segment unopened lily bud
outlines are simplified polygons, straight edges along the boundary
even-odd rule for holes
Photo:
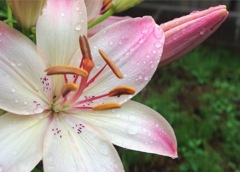
[[[17,21],[21,27],[26,28],[24,29],[29,29],[35,25],[38,18],[41,13],[44,6],[46,2],[46,0],[7,0],[8,4],[10,7]]]
[[[173,20],[160,25],[164,31],[165,35],[165,40],[163,52],[159,66],[163,66],[172,62],[178,59],[190,51],[201,43],[206,39],[213,33],[214,33],[219,26],[224,22],[228,15],[228,11],[226,10],[226,6],[220,5],[221,6],[212,7],[206,10],[193,12],[190,14]]]
[[[112,6],[111,8],[114,12],[115,13],[121,12],[126,10],[142,2],[144,0],[112,0]]]

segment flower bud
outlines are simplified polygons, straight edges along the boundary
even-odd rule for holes
[[[222,5],[217,6],[209,8],[209,9],[201,11],[195,11],[186,16],[181,17],[165,23],[160,25],[163,30],[164,30],[165,34],[165,42],[163,52],[159,66],[163,66],[172,62],[176,60],[190,51],[201,43],[206,39],[213,33],[214,33],[219,26],[224,22],[228,15],[228,11],[226,10],[226,6]]]
[[[8,4],[10,7],[17,21],[23,28],[28,29],[29,29],[35,25],[38,18],[41,13],[44,6],[46,2],[46,0],[7,0]]]
[[[118,13],[126,10],[142,2],[144,0],[112,0],[112,5],[111,9],[115,12],[113,13]]]

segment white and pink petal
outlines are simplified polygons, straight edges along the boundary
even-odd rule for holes
[[[129,149],[168,156],[173,158],[177,158],[177,143],[175,135],[173,130],[169,123],[159,114],[155,111],[148,107],[139,103],[133,101],[129,101],[122,105],[121,109],[116,109],[100,111],[90,111],[80,112],[85,115],[80,115],[80,113],[76,112],[78,115],[77,117],[83,120],[87,121],[96,127],[101,131],[109,138],[111,138],[112,143],[119,146]]]
[[[49,65],[69,64],[70,60],[75,53],[79,47],[78,38],[79,40],[79,35],[86,34],[87,32],[87,14],[85,5],[83,0],[48,0],[46,6],[43,10],[42,15],[39,17],[36,28],[37,44],[40,49],[45,55],[49,62]]]
[[[61,117],[54,116],[51,124],[49,127],[44,143],[44,156],[43,160],[44,164],[44,171],[69,171],[73,172],[76,171],[87,171],[91,172],[100,171],[104,171],[108,172],[110,171],[117,172],[123,171],[123,167],[119,158],[116,151],[112,145],[108,140],[104,139],[103,135],[96,130],[89,124],[84,121],[78,119],[70,114],[61,114]]]
[[[43,114],[27,116],[21,116],[9,113],[0,116],[0,145],[1,149],[0,158],[0,167],[1,171],[6,172],[23,172],[30,171],[39,163],[42,158],[43,154],[43,141],[47,127],[48,123],[48,118]]]
[[[48,107],[48,103],[52,96],[52,91],[51,89],[52,85],[51,79],[47,77],[44,71],[46,67],[45,61],[43,57],[34,44],[26,37],[17,31],[11,28],[2,22],[0,22],[0,64],[1,67],[0,72],[0,81],[1,79],[0,92],[1,96],[0,101],[0,108],[6,111],[21,114],[26,114],[39,113]]]
[[[131,18],[129,17],[123,17],[111,16],[109,17],[105,20],[100,23],[89,29],[88,30],[88,37],[92,37],[95,34],[107,27],[117,22],[127,19]]]

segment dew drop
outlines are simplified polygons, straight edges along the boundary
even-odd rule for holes
[[[143,75],[140,74],[138,77],[138,79],[141,79],[139,80],[143,79]]]
[[[149,76],[145,75],[147,76],[144,76],[144,80],[147,80],[145,81],[149,80]]]
[[[154,33],[155,37],[159,39],[162,38],[163,34],[163,33],[160,29],[159,27],[158,29],[156,29]]]
[[[17,66],[22,66],[22,63],[18,63]]]
[[[46,161],[51,164],[52,162],[53,164],[54,160],[53,155],[49,154],[46,158]]]
[[[142,34],[146,34],[148,31],[149,30],[146,29],[142,30]]]
[[[15,90],[14,87],[13,89],[12,87],[11,92],[13,92],[14,94]]]
[[[200,11],[193,11],[189,14],[192,15],[198,13]]]
[[[76,8],[76,11],[80,11],[80,7],[78,5]]]
[[[162,46],[162,44],[158,43],[156,43],[155,46],[157,48],[161,48]]]
[[[24,105],[27,105],[29,103],[26,101],[24,101]]]
[[[133,126],[128,126],[127,131],[128,134],[134,135],[138,133],[139,129],[137,127]]]
[[[139,42],[139,44],[142,44],[144,41],[144,39],[140,39]]]
[[[79,24],[76,24],[75,29],[76,31],[80,31],[81,29],[81,24],[77,23]]]
[[[199,33],[200,35],[204,35],[206,31],[206,29],[204,27]]]
[[[61,15],[63,18],[65,16],[64,12],[61,12],[60,16]]]
[[[157,123],[154,125],[158,128],[159,128],[159,124]]]

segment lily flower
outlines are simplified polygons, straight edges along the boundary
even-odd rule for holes
[[[89,40],[83,35],[87,35],[87,18],[86,9],[82,0],[48,0],[45,8],[36,25],[37,45],[20,33],[0,21],[0,77],[1,81],[0,90],[0,108],[8,112],[0,117],[0,145],[1,149],[0,158],[0,171],[14,171],[23,172],[30,171],[43,159],[44,172],[53,171],[124,171],[122,164],[118,155],[112,144],[129,149],[168,156],[177,158],[177,146],[175,134],[168,122],[157,112],[139,103],[129,100],[136,94],[148,83],[156,69],[161,56],[164,40],[164,33],[151,17],[128,19],[105,28],[93,36]]]
[[[17,21],[23,28],[28,29],[29,29],[35,25],[38,18],[41,13],[44,6],[45,6],[46,0],[7,0],[7,2],[13,12],[14,15]]]
[[[187,53],[200,44],[205,40],[218,29],[228,16],[228,12],[225,5],[221,5],[214,7],[201,11],[195,11],[187,15],[170,21],[162,24],[159,26],[163,29],[165,36],[165,41],[163,50],[163,54],[159,66],[163,66],[168,64],[178,59]],[[115,23],[130,18],[128,17],[109,17],[109,18],[88,30],[88,36],[90,37],[101,30],[110,25]]]

